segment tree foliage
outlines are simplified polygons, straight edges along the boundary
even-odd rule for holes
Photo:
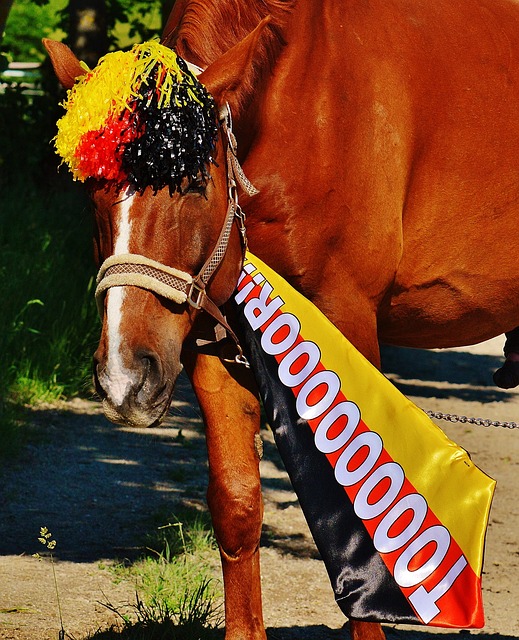
[[[10,61],[42,61],[45,57],[41,42],[41,37],[52,37],[70,43],[70,34],[74,29],[71,25],[71,9],[78,5],[78,0],[14,0],[7,21],[2,45],[2,49]],[[106,33],[106,49],[111,50],[127,47],[136,42],[141,42],[159,35],[165,15],[173,4],[173,0],[92,0],[79,3],[85,6],[89,4],[97,10],[97,15],[102,15],[103,25],[99,25]]]
[[[2,46],[3,51],[7,54],[10,61],[41,61],[43,57],[41,38],[51,36],[60,39],[65,35],[59,31],[59,23],[62,11],[66,4],[66,0],[51,0],[43,4],[34,0],[15,0],[8,15]]]

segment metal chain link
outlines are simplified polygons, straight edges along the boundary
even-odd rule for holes
[[[426,411],[426,414],[431,418],[441,420],[445,420],[454,423],[464,423],[487,427],[501,427],[509,429],[519,429],[519,424],[515,422],[507,422],[493,421],[488,419],[469,417],[461,415],[452,414],[440,412]]]

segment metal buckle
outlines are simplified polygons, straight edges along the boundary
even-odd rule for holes
[[[246,226],[245,224],[246,220],[246,215],[239,204],[237,202],[236,204],[235,217],[237,221],[238,226],[242,239],[243,244],[246,250],[248,248],[248,244]]]
[[[238,206],[238,197],[237,184],[232,175],[228,175],[228,192],[229,200],[235,204],[235,206]]]
[[[244,354],[240,344],[236,343],[236,347],[238,351],[238,354],[231,358],[227,358],[220,355],[221,361],[230,364],[236,364],[244,367],[250,370],[250,364],[248,360]]]
[[[201,300],[205,293],[204,289],[199,286],[193,281],[187,294],[187,301],[193,308],[198,309],[202,309]]]
[[[250,364],[247,359],[244,355],[240,347],[240,353],[236,355],[234,361],[235,363],[243,366],[248,369],[250,369]]]

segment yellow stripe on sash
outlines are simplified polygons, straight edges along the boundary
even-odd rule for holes
[[[404,468],[406,478],[426,500],[429,507],[439,520],[448,530],[463,552],[476,575],[481,576],[484,539],[495,482],[474,465],[466,451],[454,443],[431,421],[427,415],[400,392],[391,382],[360,354],[330,321],[310,302],[298,293],[285,281],[258,258],[248,252],[246,263],[252,263],[274,288],[271,297],[281,296],[284,302],[282,310],[291,313],[300,320],[303,339],[317,344],[321,352],[321,362],[325,369],[335,372],[341,380],[341,390],[345,397],[360,408],[362,419],[368,428],[381,436],[385,451]]]

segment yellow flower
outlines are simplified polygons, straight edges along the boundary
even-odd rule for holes
[[[56,547],[56,541],[51,539],[53,534],[45,527],[40,527],[40,536],[38,539],[39,542],[51,550]]]

